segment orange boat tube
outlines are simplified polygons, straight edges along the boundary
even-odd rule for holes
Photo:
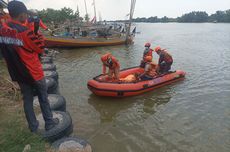
[[[88,88],[95,94],[99,96],[121,97],[133,96],[141,94],[169,84],[184,79],[185,75],[185,72],[181,70],[175,70],[177,71],[170,72],[166,74],[157,76],[151,80],[141,80],[133,82],[108,82],[102,81],[108,76],[102,75],[100,75],[88,81]],[[144,69],[139,67],[134,67],[132,68],[124,69],[120,71],[120,78],[124,78],[129,75],[131,74],[144,72]]]

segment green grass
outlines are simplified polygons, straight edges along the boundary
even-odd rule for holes
[[[48,151],[49,147],[49,145],[39,136],[35,134],[31,133],[27,127],[23,109],[21,103],[19,102],[16,103],[11,101],[9,101],[6,98],[4,102],[1,99],[0,110],[0,152],[22,152],[25,146],[29,144],[31,148],[30,152],[43,152]]]
[[[46,150],[46,145],[45,141],[41,139],[42,138],[34,134],[30,133],[30,131],[21,124],[20,119],[17,115],[13,117],[7,117],[11,119],[10,120],[3,122],[2,121],[0,127],[3,128],[1,132],[0,139],[0,151],[3,152],[22,152],[24,148],[27,144],[29,144],[31,148],[30,152],[42,152]]]

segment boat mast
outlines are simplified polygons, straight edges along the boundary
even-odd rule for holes
[[[97,22],[96,11],[96,7],[95,0],[93,0],[94,10],[95,24]]]
[[[103,21],[102,20],[101,12],[99,12],[99,22]]]
[[[129,41],[130,32],[132,21],[133,16],[135,8],[136,0],[131,0],[130,14],[128,15],[130,15],[129,18],[128,26],[126,30],[127,30],[126,33],[126,41],[127,45]]]
[[[86,15],[88,16],[87,8],[86,1],[87,0],[84,0],[85,6]],[[87,22],[88,22],[88,21],[87,20]]]

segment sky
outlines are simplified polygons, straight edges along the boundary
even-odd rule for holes
[[[136,0],[136,5],[134,14],[134,18],[139,17],[147,17],[156,16],[161,17],[165,16],[170,17],[177,17],[183,14],[188,13],[192,11],[205,11],[209,14],[215,13],[218,10],[225,10],[230,9],[230,0]],[[129,13],[131,0],[95,0],[96,6],[97,18],[100,13],[103,20],[108,20],[127,19],[126,15]],[[29,9],[36,9],[40,10],[46,8],[50,8],[59,9],[65,7],[69,7],[75,10],[79,7],[80,15],[84,16],[86,12],[85,9],[84,0],[19,0],[24,2]],[[93,4],[93,0],[86,0],[88,13],[92,19],[94,16]]]

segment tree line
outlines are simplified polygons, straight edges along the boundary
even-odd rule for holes
[[[219,22],[224,23],[222,22],[229,23],[230,23],[230,8],[229,10],[223,11],[217,11],[215,14],[209,15],[205,12],[203,11],[195,11],[185,14],[180,17],[174,18],[169,18],[165,16],[161,18],[156,17],[158,16],[146,18],[145,17],[133,19],[134,22],[147,22],[151,23],[164,22],[162,23],[169,22],[174,22],[187,23],[189,22],[194,23],[211,22]]]
[[[47,23],[51,23],[52,22],[60,24],[66,21],[67,20],[71,20],[69,21],[74,20],[74,21],[78,20],[80,22],[84,21],[82,20],[87,20],[87,21],[89,20],[89,16],[87,15],[84,16],[84,18],[80,16],[80,13],[78,8],[77,11],[74,11],[74,10],[70,8],[65,7],[58,10],[57,10],[49,8],[38,11],[38,15],[43,21],[43,22]]]
[[[190,22],[194,23],[209,22],[221,22],[230,23],[230,8],[229,10],[223,11],[217,11],[216,13],[209,15],[206,12],[202,11],[195,11],[185,14],[180,17],[174,18],[169,18],[165,16],[161,18],[159,18],[156,16],[147,18],[145,17],[140,18],[140,17],[133,19],[133,22],[144,22],[155,23],[160,22],[164,23],[171,22],[178,22],[183,23]],[[70,8],[63,7],[65,8],[58,10],[57,10],[49,8],[37,12],[44,22],[48,23],[52,22],[57,23],[59,24],[64,22],[67,20],[72,20],[81,22],[85,21],[89,21],[89,17],[90,16],[86,15],[83,17],[80,16],[80,14],[79,10],[75,11],[74,11]],[[123,20],[117,20],[120,21],[125,21]]]

